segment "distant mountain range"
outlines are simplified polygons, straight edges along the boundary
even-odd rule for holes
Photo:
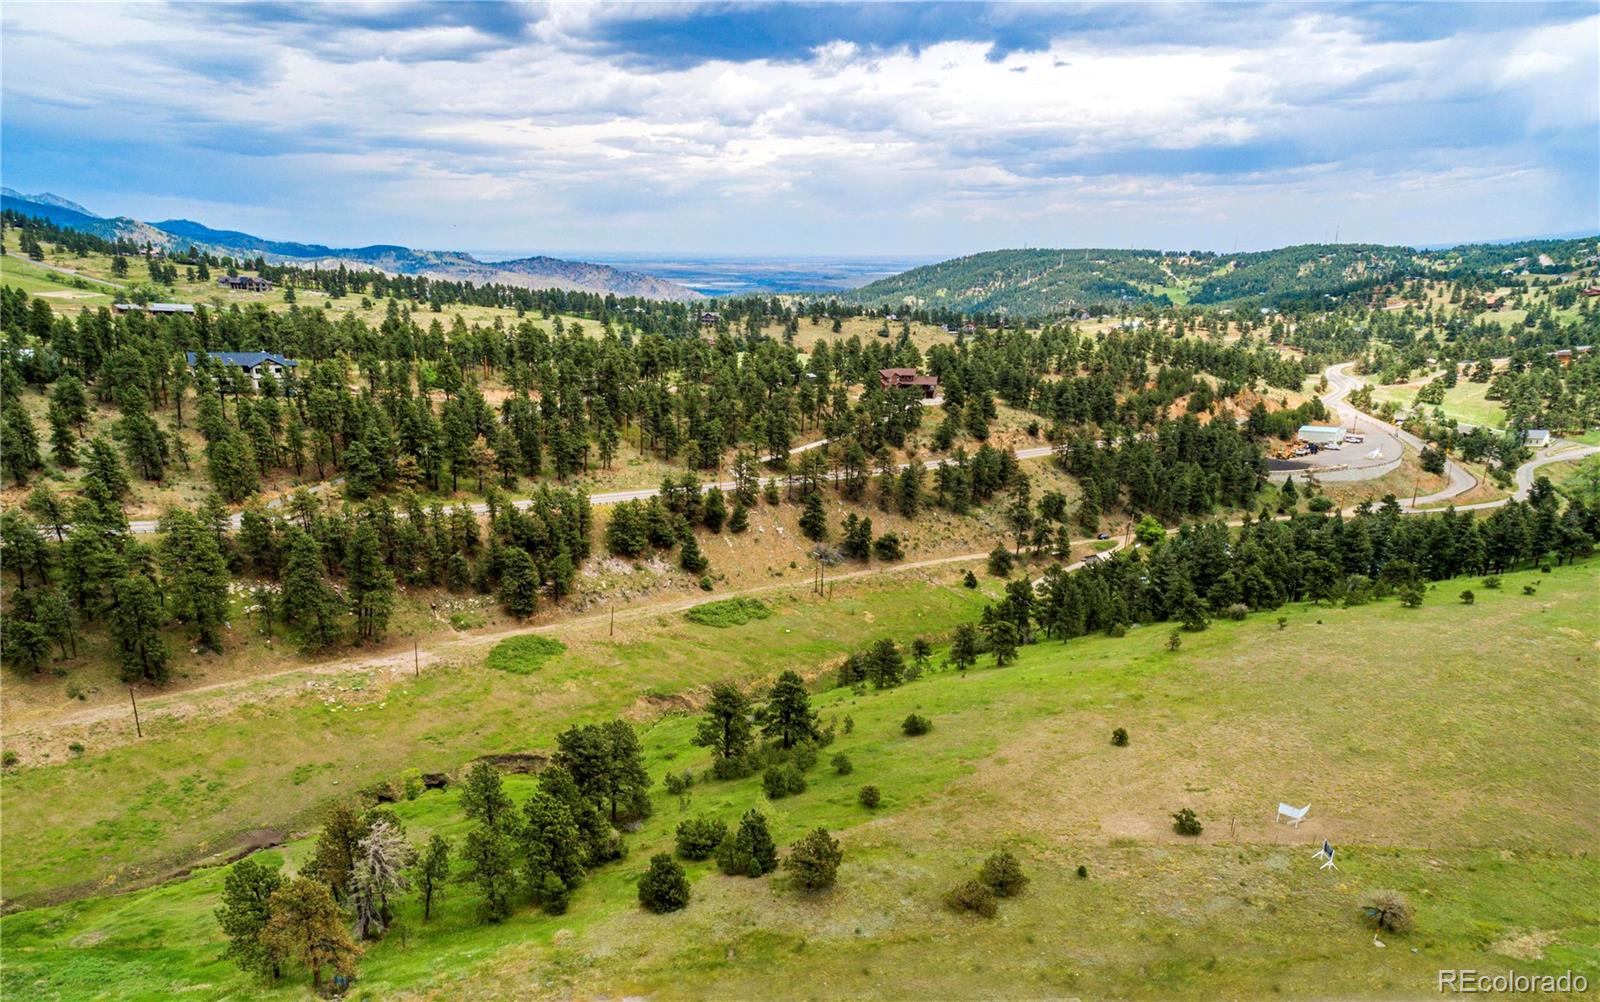
[[[594,263],[537,256],[488,263],[462,252],[416,250],[395,244],[345,248],[268,239],[237,231],[214,229],[190,220],[178,219],[149,223],[124,216],[108,218],[93,213],[81,205],[51,193],[26,195],[5,187],[0,190],[0,208],[46,219],[61,227],[91,233],[106,239],[124,239],[168,249],[195,246],[215,254],[252,258],[261,257],[272,263],[375,269],[394,274],[420,275],[436,279],[543,289],[562,289],[663,300],[692,301],[704,298],[702,294],[682,285],[644,273]]]

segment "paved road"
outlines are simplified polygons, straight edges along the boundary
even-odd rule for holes
[[[1600,452],[1600,447],[1556,440],[1540,455],[1519,466],[1514,474],[1516,487],[1511,497],[1466,505],[1457,506],[1457,510],[1483,510],[1503,506],[1509,499],[1526,500],[1531,490],[1539,468],[1552,463],[1577,460]],[[1408,445],[1420,451],[1426,444],[1416,436],[1355,409],[1343,400],[1348,393],[1361,385],[1361,381],[1347,372],[1353,363],[1344,363],[1327,368],[1325,372],[1330,384],[1330,392],[1323,397],[1323,401],[1340,413],[1342,419],[1356,418],[1384,430]],[[1400,501],[1401,507],[1408,510],[1435,509],[1477,486],[1479,479],[1452,460],[1447,460],[1446,472],[1450,479],[1446,487],[1429,495]],[[1462,425],[1463,430],[1470,430],[1471,425]]]
[[[1361,386],[1362,381],[1348,372],[1353,363],[1343,363],[1328,367],[1324,373],[1330,385],[1330,391],[1322,397],[1323,402],[1339,415],[1341,423],[1357,429],[1367,440],[1360,445],[1344,447],[1356,450],[1364,457],[1374,446],[1383,450],[1383,462],[1395,459],[1402,446],[1408,446],[1420,452],[1427,445],[1420,438],[1364,412],[1358,410],[1346,401],[1348,394]],[[1445,473],[1448,479],[1445,487],[1428,495],[1402,501],[1402,507],[1425,507],[1442,503],[1474,489],[1478,484],[1476,476],[1452,460],[1447,459]]]

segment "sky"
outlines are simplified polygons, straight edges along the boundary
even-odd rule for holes
[[[0,10],[0,181],[23,192],[53,191],[103,214],[158,220],[181,217],[274,238],[347,246],[389,242],[424,248],[786,255],[950,255],[1021,246],[1245,250],[1335,239],[1420,245],[1600,230],[1600,4],[1005,5],[933,4],[712,5],[179,3],[126,5],[7,2]]]

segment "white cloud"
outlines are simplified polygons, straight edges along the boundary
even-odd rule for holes
[[[1125,44],[1063,36],[1047,49],[992,58],[988,42],[956,41],[886,51],[839,40],[816,47],[805,60],[712,61],[672,69],[605,55],[586,40],[597,21],[629,16],[625,10],[556,4],[512,43],[469,24],[433,24],[402,30],[230,24],[193,9],[8,6],[4,16],[4,99],[7,118],[41,134],[52,127],[105,141],[168,137],[172,146],[236,144],[238,169],[313,180],[374,213],[415,214],[413,237],[398,220],[323,218],[302,238],[439,240],[452,213],[492,233],[475,242],[505,242],[524,217],[565,245],[627,242],[627,226],[676,235],[686,222],[718,213],[734,241],[756,238],[755,212],[804,226],[806,219],[922,220],[929,235],[948,212],[942,250],[969,237],[964,224],[1101,220],[1103,233],[1117,212],[1198,220],[1236,217],[1262,198],[1260,232],[1312,224],[1291,200],[1333,201],[1366,190],[1372,218],[1417,221],[1393,204],[1427,188],[1440,212],[1483,189],[1483,175],[1440,168],[1441,150],[1493,177],[1516,173],[1539,190],[1594,191],[1547,163],[1532,132],[1590,127],[1598,120],[1596,44],[1600,20],[1411,41],[1371,40],[1356,22],[1319,8],[1288,17],[1275,31],[1233,44]],[[151,205],[184,185],[180,153],[167,192],[149,191]],[[814,232],[803,239],[849,247],[849,236]],[[1569,229],[1596,221],[1581,199]],[[1481,107],[1486,126],[1475,130],[1464,108]],[[1192,226],[1167,242],[1197,244]],[[878,242],[861,250],[914,248]]]

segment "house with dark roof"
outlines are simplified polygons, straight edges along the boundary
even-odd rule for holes
[[[214,351],[205,353],[218,365],[237,368],[250,378],[253,386],[258,389],[262,375],[269,373],[276,379],[282,379],[286,370],[297,366],[297,362],[269,352],[253,351],[249,352]],[[186,352],[187,365],[192,369],[197,365],[197,352]]]
[[[915,368],[886,368],[880,370],[880,387],[884,389],[909,388],[918,390],[926,400],[938,396],[938,380],[936,376],[919,374]]]
[[[273,282],[260,277],[241,275],[223,275],[216,280],[219,287],[240,291],[264,292],[271,291],[274,287]]]

